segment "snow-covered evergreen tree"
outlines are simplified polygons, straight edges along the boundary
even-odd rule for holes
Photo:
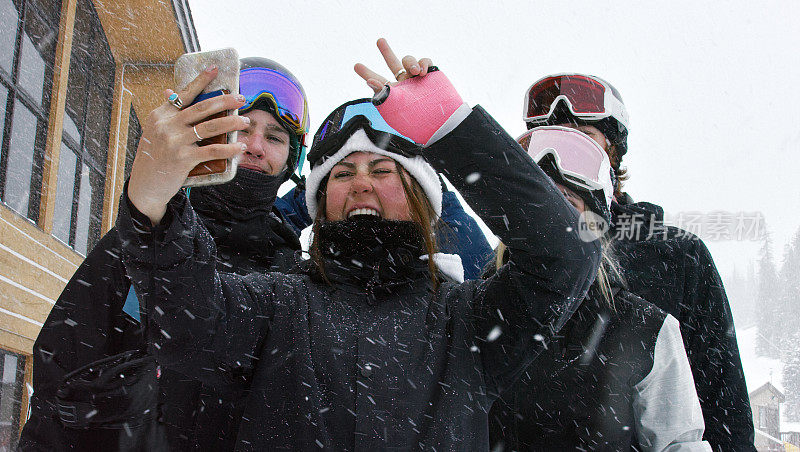
[[[757,300],[758,312],[757,320],[758,334],[758,340],[756,346],[756,350],[759,355],[776,358],[780,357],[779,335],[774,328],[779,323],[780,317],[778,302],[780,291],[778,287],[778,276],[772,252],[772,244],[771,235],[765,234],[758,266],[758,296]]]
[[[791,422],[800,422],[800,346],[796,345],[795,346],[786,353],[784,358],[783,381],[785,400],[783,407],[784,414],[786,419]],[[791,337],[795,344],[800,343],[800,332],[795,332]]]
[[[741,330],[749,328],[756,325],[757,321],[757,310],[756,301],[758,297],[758,284],[754,265],[752,261],[747,267],[745,271],[740,271],[739,267],[735,266],[731,275],[725,279],[724,283],[735,322],[735,326],[737,330]]]
[[[780,332],[780,341],[784,363],[783,376],[783,383],[786,400],[784,406],[784,410],[787,420],[794,422],[800,421],[800,228],[798,230],[790,243],[786,248],[784,258],[779,274],[780,295],[779,300],[782,321],[778,324],[776,329]]]
[[[783,352],[791,352],[798,347],[796,334],[800,329],[800,228],[798,230],[790,243],[786,246],[780,271],[778,285],[779,290],[778,299],[778,306],[781,321],[775,327],[780,332],[779,341]]]

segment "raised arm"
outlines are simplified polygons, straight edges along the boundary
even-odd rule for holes
[[[377,43],[390,69],[401,82],[389,85],[383,77],[359,64],[355,70],[375,91],[379,111],[388,124],[404,135],[426,145],[424,157],[449,179],[473,209],[510,249],[510,262],[493,277],[476,288],[470,310],[459,313],[475,332],[474,339],[492,388],[499,392],[512,383],[569,318],[585,295],[596,274],[600,256],[600,242],[585,242],[578,237],[578,216],[548,178],[517,143],[480,106],[470,110],[443,74],[430,68],[430,59],[417,60],[408,55],[399,61],[383,39]]]
[[[600,253],[599,242],[582,242],[577,233],[579,224],[577,215],[560,194],[550,180],[504,130],[481,107],[476,107],[456,128],[428,148],[432,165],[446,174],[473,209],[510,250],[510,261],[478,289],[471,315],[476,327],[476,336],[484,366],[498,393],[512,383],[565,323],[584,297],[596,274]],[[498,161],[509,163],[499,166]]]
[[[217,274],[214,242],[192,209],[180,187],[192,168],[203,161],[234,156],[246,147],[240,143],[203,146],[197,146],[195,132],[207,136],[243,129],[249,124],[245,117],[231,116],[206,121],[202,119],[222,111],[240,107],[244,100],[238,95],[221,95],[182,109],[166,102],[151,112],[143,123],[143,131],[129,180],[124,191],[117,220],[124,264],[147,315],[148,348],[161,364],[210,384],[231,384],[231,375],[247,376],[252,367],[254,349],[266,334],[271,314],[267,291],[259,291],[264,296],[257,298],[250,290],[264,281],[245,281],[231,274]],[[209,68],[177,96],[188,105],[216,75],[216,68]]]

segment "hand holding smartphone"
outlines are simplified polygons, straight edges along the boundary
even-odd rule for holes
[[[174,68],[174,80],[176,87],[176,91],[181,91],[204,70],[211,65],[216,65],[218,69],[217,77],[206,86],[202,93],[195,98],[191,105],[195,104],[219,95],[239,92],[239,59],[237,51],[231,47],[217,50],[184,54],[176,62]],[[196,166],[190,173],[183,186],[195,186],[221,184],[230,181],[236,174],[237,162],[235,158],[206,161]],[[213,144],[235,143],[237,139],[237,131],[206,138],[197,142],[198,146]],[[227,110],[207,118],[200,122],[230,115],[236,115],[238,110]]]

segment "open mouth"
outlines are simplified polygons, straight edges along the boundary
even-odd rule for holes
[[[379,213],[379,212],[374,209],[368,208],[358,208],[349,212],[347,216],[348,219],[354,217],[352,216],[361,215],[366,215],[375,216],[379,218],[381,217]]]

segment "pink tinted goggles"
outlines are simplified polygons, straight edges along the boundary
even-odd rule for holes
[[[611,168],[607,154],[595,141],[585,134],[577,130],[558,126],[545,126],[532,129],[521,136],[516,140],[524,148],[537,164],[547,156],[551,156],[559,172],[564,180],[575,186],[590,191],[603,190],[606,201],[609,206],[613,195],[613,185],[611,179]]]

